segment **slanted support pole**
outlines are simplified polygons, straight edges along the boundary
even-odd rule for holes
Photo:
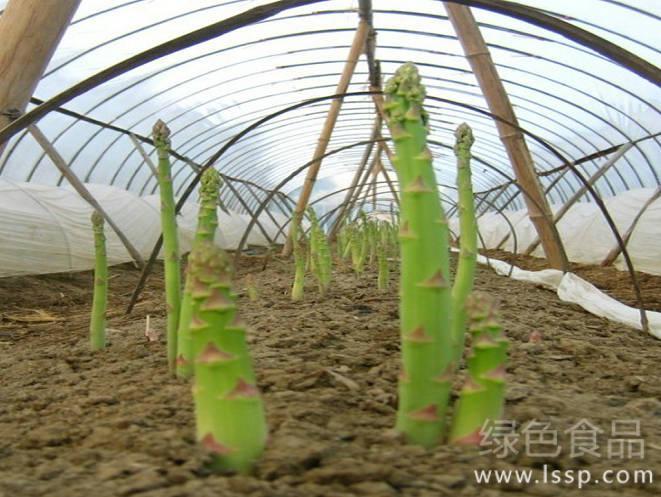
[[[10,0],[0,18],[0,129],[10,124],[12,120],[23,114],[31,97],[51,58],[78,7],[80,0]],[[0,155],[5,145],[0,142]]]
[[[322,162],[322,158],[326,152],[328,145],[342,105],[342,99],[338,98],[332,101],[313,156],[315,160],[309,168],[295,209],[294,220],[291,224],[288,236],[282,252],[282,256],[290,256],[292,249],[292,230],[297,219],[302,219],[302,214],[307,206]],[[334,94],[342,94],[346,93],[360,55],[364,49],[369,29],[367,21],[361,17],[355,33],[351,48],[337,87]]]
[[[255,220],[255,222],[260,231],[267,241],[269,246],[273,245],[273,240],[267,231],[263,226],[253,211],[247,204],[243,197],[239,193],[231,181],[225,181],[224,185],[228,188],[239,202],[248,215]]]
[[[582,196],[586,194],[588,187],[593,185],[630,149],[633,147],[633,143],[628,143],[628,144],[621,146],[613,156],[609,159],[589,178],[586,185],[581,186],[562,206],[556,213],[554,219],[554,223],[557,224],[569,210]],[[526,249],[523,253],[528,256],[536,249],[540,242],[539,238],[536,238]]]
[[[507,123],[511,123],[518,126],[518,122],[508,96],[492,60],[486,44],[469,7],[445,1],[446,11],[482,91],[491,112],[506,122],[497,120],[496,124],[500,138],[507,152],[520,188],[523,190],[529,216],[536,229],[548,261],[551,267],[562,270],[567,270],[568,262],[562,243],[554,223],[550,208],[535,171],[532,157],[521,132]]]
[[[134,134],[130,133],[129,136],[134,146],[142,158],[145,163],[150,169],[155,179],[158,177],[157,169],[151,158],[147,153],[141,143]]]
[[[347,210],[348,205],[363,174],[368,162],[374,146],[374,140],[378,137],[381,124],[381,117],[376,115],[370,139],[370,143],[367,144],[358,167],[355,173],[349,188],[346,193],[340,209],[336,217],[329,233],[329,240],[333,241],[336,237]]]
[[[622,237],[623,242],[626,247],[641,217],[653,203],[661,197],[661,187],[657,187],[656,191],[652,195],[645,203],[633,220],[631,224]],[[619,244],[610,251],[601,263],[602,266],[610,266],[620,254],[622,249]]]
[[[392,195],[395,203],[399,206],[399,198],[389,174],[386,168],[380,159],[380,171],[383,175],[389,188]],[[382,142],[382,148],[386,151],[386,155],[390,158],[392,153],[386,142]]]
[[[268,203],[264,211],[277,229],[276,233],[279,233],[281,231],[282,227],[272,214],[269,207],[272,204]],[[261,199],[255,192],[250,184],[244,183],[244,188],[249,191],[251,195],[256,201],[257,207],[261,203]],[[277,236],[273,237],[269,237],[271,246],[276,242]]]
[[[80,196],[89,204],[102,215],[104,219],[117,235],[127,250],[138,266],[142,268],[144,265],[144,261],[141,255],[112,219],[82,182],[69,167],[64,159],[53,146],[48,139],[36,125],[33,124],[27,127],[29,131],[61,173],[65,177]]]
[[[345,216],[350,214],[357,202],[361,199],[362,193],[366,186],[368,186],[368,182],[370,177],[376,169],[382,152],[382,143],[378,143],[375,153],[369,166],[365,171],[362,179],[355,190],[353,196],[349,199],[345,213]],[[361,209],[364,202],[364,200],[361,204]],[[369,186],[366,191],[367,193],[369,190]]]

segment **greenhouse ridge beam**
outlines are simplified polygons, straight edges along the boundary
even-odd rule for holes
[[[555,226],[547,199],[542,190],[534,168],[532,157],[521,132],[501,121],[497,121],[496,125],[499,135],[509,157],[518,182],[526,189],[529,195],[525,198],[529,217],[535,227],[543,246],[546,257],[551,267],[564,271],[568,270],[568,260],[562,242]],[[491,112],[515,124],[518,122],[506,91],[494,65],[488,48],[469,8],[464,6],[447,3],[445,7],[463,49],[483,93]]]
[[[306,208],[316,180],[317,175],[322,163],[322,158],[326,151],[342,105],[343,99],[339,98],[332,101],[316,147],[313,153],[313,163],[307,171],[303,187],[293,214],[298,220]],[[337,94],[343,94],[347,92],[352,76],[361,54],[363,52],[370,29],[367,19],[361,16],[346,62],[335,92]],[[292,225],[282,251],[283,256],[291,255],[293,230],[298,226]]]
[[[28,102],[78,7],[81,0],[11,0],[0,18],[0,73],[2,77],[0,88],[0,130],[13,122],[12,116],[19,116],[25,112]],[[0,154],[4,147],[4,140],[0,139]]]
[[[66,178],[79,195],[97,211],[102,215],[105,220],[115,232],[133,259],[139,268],[145,265],[143,258],[134,246],[87,188],[71,170],[68,166],[63,158],[51,144],[47,138],[34,123],[27,128],[37,142],[44,150],[58,169]]]

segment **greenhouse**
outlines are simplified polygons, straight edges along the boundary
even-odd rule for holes
[[[0,497],[249,496],[253,497],[646,496],[661,495],[661,168],[661,48],[661,3],[655,0],[410,0],[279,0],[0,0],[0,411]]]

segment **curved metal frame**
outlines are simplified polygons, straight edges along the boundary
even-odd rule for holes
[[[7,140],[33,122],[64,103],[89,90],[123,73],[169,54],[225,34],[257,21],[266,19],[291,8],[316,3],[322,0],[282,0],[274,3],[254,8],[232,17],[171,40],[118,63],[75,85],[35,108],[0,130],[0,142]],[[449,0],[453,2],[480,8],[515,18],[557,33],[580,45],[587,47],[657,85],[661,82],[661,71],[650,63],[608,41],[578,27],[533,8],[507,2],[498,2],[494,0]],[[619,244],[631,275],[641,308],[641,321],[645,329],[647,324],[640,293],[632,263],[619,233],[600,196],[580,172],[556,149],[536,135],[519,129],[569,167],[576,178],[582,183],[601,211]],[[216,162],[227,150],[244,136],[264,122],[284,112],[279,111],[257,121],[231,139],[217,152],[210,157],[184,192],[179,205],[189,196],[198,180],[201,172]],[[490,114],[470,105],[430,96],[428,99],[465,108],[477,113]],[[276,193],[272,192],[267,195],[269,202]],[[263,202],[258,209],[263,209],[268,202]],[[285,111],[300,107],[296,104]],[[315,99],[303,102],[306,106]],[[337,95],[330,98],[341,97]]]

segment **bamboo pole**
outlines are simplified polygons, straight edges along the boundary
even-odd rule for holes
[[[28,130],[61,173],[69,182],[79,195],[94,209],[100,213],[108,224],[111,227],[125,247],[130,255],[139,267],[144,267],[144,261],[141,255],[124,234],[83,183],[69,167],[64,159],[53,146],[48,139],[35,124],[28,125]]]
[[[574,204],[588,191],[588,185],[594,185],[627,151],[633,147],[633,143],[629,143],[620,147],[615,154],[602,165],[589,179],[586,185],[581,186],[562,206],[555,214],[554,219],[554,224],[557,224]],[[540,238],[536,238],[526,249],[523,253],[525,255],[529,255],[536,249],[540,242]]]
[[[380,155],[376,162],[375,168],[372,172],[371,187],[369,188],[373,191],[372,204],[372,210],[376,210],[377,192],[377,179],[379,172],[382,168],[381,162]]]
[[[78,7],[80,0],[10,0],[0,18],[0,130],[25,112],[28,103],[53,54]],[[5,145],[0,142],[0,155]]]
[[[529,216],[535,227],[551,267],[562,270],[568,269],[568,261],[560,238],[552,219],[551,211],[536,174],[532,158],[522,133],[505,122],[497,120],[496,124],[500,138],[506,150],[518,183],[524,194]],[[470,8],[446,1],[445,6],[447,13],[474,73],[491,112],[495,115],[513,124],[519,125],[508,96],[491,58],[489,51],[470,9]]]
[[[349,188],[341,205],[340,211],[334,221],[329,233],[329,240],[333,241],[336,237],[342,221],[346,213],[346,208],[350,200],[353,196],[356,188],[363,174],[368,162],[374,146],[374,141],[378,136],[381,125],[381,117],[377,115],[375,119],[371,134],[370,141],[366,146],[357,169],[355,173]]]
[[[399,198],[397,193],[394,187],[394,183],[393,183],[387,170],[380,160],[380,171],[383,175],[389,188],[392,195],[395,203],[399,206]],[[383,148],[386,152],[387,156],[390,158],[391,151],[386,143],[382,141],[383,145]]]
[[[381,154],[381,143],[379,143],[376,151],[369,166],[365,171],[362,179],[359,183],[357,188],[355,189],[354,194],[349,200],[345,212],[345,217],[350,214],[359,198],[361,198],[362,193],[368,183],[370,176],[374,170]],[[362,209],[362,203],[361,206]]]
[[[298,200],[294,213],[294,219],[302,219],[302,215],[308,204],[317,175],[322,163],[322,157],[326,152],[336,122],[342,105],[342,98],[332,100],[319,140],[313,155],[314,162],[308,169],[301,194]],[[351,48],[335,93],[340,94],[346,93],[360,55],[364,48],[369,29],[368,23],[365,19],[361,18],[355,33]],[[292,231],[296,229],[293,222],[282,252],[282,256],[290,256],[292,249],[291,241]]]
[[[652,195],[645,203],[633,220],[631,224],[622,237],[624,245],[627,245],[641,217],[646,211],[657,199],[661,198],[661,187],[657,187],[656,191]],[[618,244],[610,251],[601,263],[601,266],[610,266],[620,254],[622,249],[620,245]]]

